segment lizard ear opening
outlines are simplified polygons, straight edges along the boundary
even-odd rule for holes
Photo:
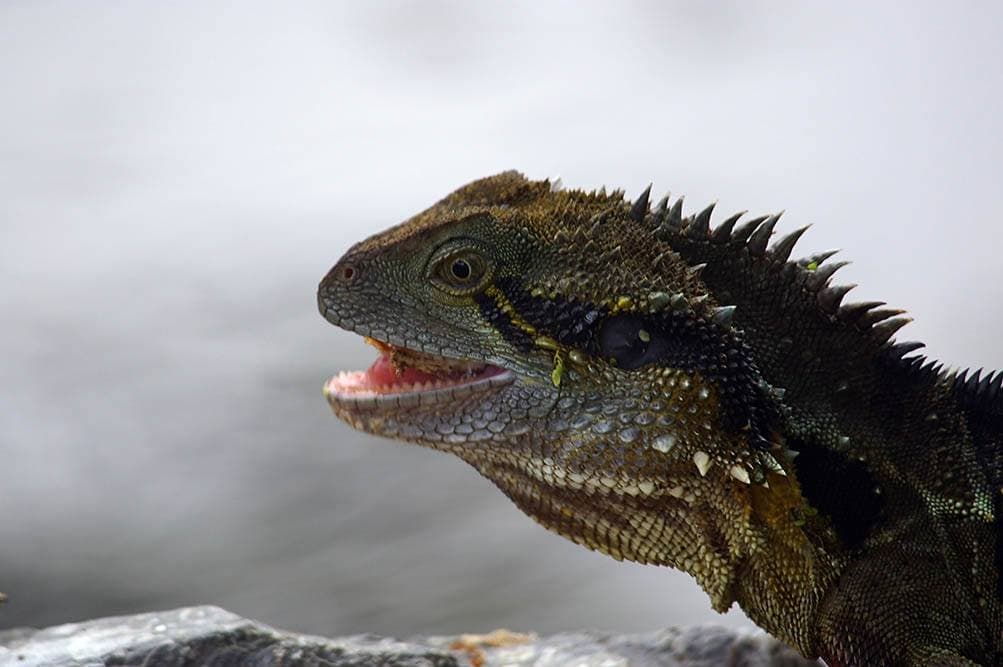
[[[625,370],[633,370],[658,360],[665,354],[667,345],[663,332],[651,323],[633,315],[617,315],[606,320],[601,326],[598,337],[598,343],[602,355],[615,361],[618,368]]]

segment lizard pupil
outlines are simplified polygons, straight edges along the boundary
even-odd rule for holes
[[[465,259],[455,259],[451,266],[451,274],[457,279],[462,281],[467,280],[471,276],[472,270],[470,265]]]

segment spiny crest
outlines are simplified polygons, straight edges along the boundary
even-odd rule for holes
[[[839,251],[832,250],[814,254],[794,261],[790,259],[795,246],[811,225],[799,227],[770,244],[776,226],[783,213],[753,218],[743,223],[744,211],[731,216],[715,227],[711,225],[715,202],[693,215],[683,216],[683,197],[670,204],[671,197],[666,194],[652,211],[649,206],[650,186],[631,205],[630,218],[650,228],[658,239],[669,242],[707,243],[745,251],[752,258],[780,265],[806,289],[814,294],[821,312],[865,333],[886,352],[897,359],[923,346],[915,342],[896,343],[891,340],[893,335],[911,319],[899,316],[905,311],[879,308],[885,304],[879,302],[843,303],[844,296],[857,285],[839,285],[830,283],[834,273],[849,263],[844,261],[826,262]]]
[[[911,320],[903,310],[883,307],[886,303],[875,301],[843,303],[843,299],[856,285],[835,285],[830,282],[834,274],[850,262],[844,261],[828,262],[838,250],[823,251],[794,261],[790,260],[793,249],[810,225],[798,228],[769,245],[769,240],[782,213],[754,218],[739,224],[746,211],[733,215],[713,228],[711,224],[714,202],[695,215],[682,216],[683,197],[679,197],[670,206],[670,195],[664,196],[655,209],[638,220],[637,212],[642,205],[647,209],[650,186],[632,207],[632,218],[647,225],[660,240],[707,243],[744,249],[751,257],[781,265],[804,283],[804,287],[814,293],[820,310],[827,315],[868,335],[886,357],[899,362],[919,376],[929,379],[940,379],[950,384],[959,398],[969,405],[1003,415],[1003,370],[982,376],[982,371],[967,371],[945,374],[942,364],[923,355],[907,356],[925,346],[919,341],[892,341],[893,336]],[[720,315],[729,319],[735,307],[727,307],[728,312]]]
[[[947,374],[944,379],[949,382],[955,394],[963,404],[973,408],[984,410],[997,415],[1003,415],[1003,370],[987,373],[983,376],[984,369],[979,369],[973,372],[969,368],[963,371]]]
[[[622,190],[606,192],[605,188],[582,194],[593,203],[610,204],[588,222],[593,228],[608,218],[618,217],[626,205],[629,220],[646,226],[661,240],[670,242],[708,243],[746,251],[750,257],[779,265],[813,294],[822,313],[856,329],[870,338],[887,358],[897,361],[921,376],[946,380],[967,400],[1003,413],[1003,371],[983,377],[968,371],[946,375],[942,364],[921,355],[907,356],[925,346],[922,342],[893,340],[894,335],[911,320],[903,310],[884,307],[886,303],[876,301],[844,302],[844,298],[856,284],[832,284],[831,279],[849,261],[829,261],[839,250],[822,251],[791,261],[793,250],[810,225],[801,226],[769,244],[782,213],[741,220],[748,212],[740,211],[713,227],[712,218],[716,202],[691,215],[683,214],[684,197],[680,196],[673,200],[668,193],[652,208],[650,202],[651,188],[649,184],[633,202],[626,201]],[[678,310],[691,308],[684,295],[655,293],[650,300],[652,311],[667,308]],[[711,315],[716,323],[730,328],[735,306],[723,306],[715,309]],[[655,256],[653,268],[660,270],[670,259],[671,251]]]

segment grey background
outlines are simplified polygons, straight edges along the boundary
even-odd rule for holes
[[[903,337],[927,341],[931,353],[956,365],[1003,366],[999,337],[1003,272],[999,261],[1003,4],[995,3],[746,2],[690,3],[164,3],[5,2],[0,7],[0,585],[12,598],[0,611],[0,626],[54,622],[206,602],[299,631],[413,633],[594,626],[614,630],[699,622],[748,623],[738,611],[719,618],[686,574],[613,562],[551,535],[517,512],[502,495],[456,459],[354,433],[329,415],[319,387],[335,370],[368,365],[374,354],[361,341],[324,323],[314,309],[317,280],[351,243],[417,211],[468,180],[512,167],[538,178],[560,175],[568,186],[672,189],[696,207],[719,198],[719,210],[786,211],[784,229],[813,222],[802,251],[843,247],[856,298],[881,298],[917,316]]]

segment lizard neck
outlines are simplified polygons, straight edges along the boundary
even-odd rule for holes
[[[771,476],[769,488],[756,487],[751,490],[750,521],[760,538],[745,555],[734,576],[736,601],[748,617],[760,627],[798,649],[806,655],[817,655],[816,619],[824,599],[846,562],[846,555],[839,541],[821,518],[812,512],[802,497],[798,483],[790,475],[786,477]]]

